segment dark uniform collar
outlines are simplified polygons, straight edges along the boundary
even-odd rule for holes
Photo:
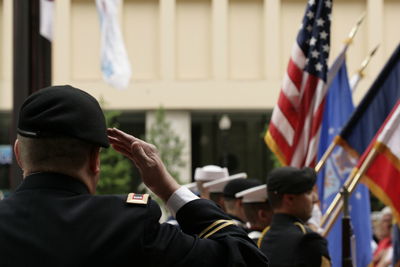
[[[272,220],[275,225],[275,223],[277,224],[288,223],[300,222],[298,223],[304,224],[304,222],[298,218],[292,215],[284,213],[275,213]]]
[[[88,189],[85,184],[75,178],[62,174],[56,173],[42,172],[38,172],[40,173],[35,173],[27,176],[20,185],[17,189],[16,192],[27,190],[36,189],[44,189],[44,188],[60,190],[69,191],[79,194],[87,194],[89,193]]]

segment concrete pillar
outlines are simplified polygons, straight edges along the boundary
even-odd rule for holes
[[[226,80],[228,71],[228,19],[228,0],[213,0],[212,3],[212,75],[215,80]]]
[[[54,1],[55,7],[55,13],[54,32],[53,47],[52,51],[53,67],[52,84],[61,84],[70,83],[71,77],[71,36],[70,32],[71,18],[71,0],[65,0],[63,1]]]
[[[165,81],[173,81],[175,77],[175,53],[175,4],[176,6],[175,0],[161,0],[160,3],[160,62],[161,66],[160,69],[161,79]]]
[[[264,63],[265,77],[269,80],[279,80],[281,76],[281,69],[280,65],[281,61],[281,42],[280,35],[281,15],[281,5],[280,1],[274,0],[264,0],[264,40],[265,44],[264,49]]]
[[[3,36],[1,38],[2,42],[1,49],[1,64],[2,64],[0,76],[0,110],[11,110],[12,106],[12,95],[13,83],[12,85],[13,65],[12,59],[13,51],[13,34],[12,30],[13,10],[12,8],[13,0],[3,0],[2,13],[2,32]]]

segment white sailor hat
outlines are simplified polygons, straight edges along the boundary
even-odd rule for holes
[[[267,195],[267,187],[265,183],[264,185],[262,185],[250,188],[237,193],[235,195],[236,198],[242,198],[242,203],[262,203],[266,202],[268,198]]]
[[[211,193],[223,193],[224,188],[228,182],[229,182],[236,179],[242,179],[247,178],[247,174],[243,172],[244,173],[240,173],[223,178],[208,182],[203,184],[203,187],[207,189]]]
[[[201,168],[196,168],[194,178],[195,181],[211,181],[219,179],[228,177],[229,176],[228,169],[226,168],[222,168],[218,166],[214,165],[208,165]]]

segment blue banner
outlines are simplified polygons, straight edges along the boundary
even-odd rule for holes
[[[400,43],[389,60],[355,111],[340,133],[340,137],[354,150],[361,156],[361,155],[368,146],[384,121],[400,97]]]
[[[333,67],[339,68],[328,91],[322,125],[318,155],[320,159],[333,140],[340,132],[343,126],[348,120],[354,109],[351,92],[348,80],[344,52],[337,60]],[[372,260],[371,244],[372,234],[370,216],[370,206],[369,191],[365,186],[360,184],[350,198],[349,204],[350,212],[354,235],[352,256],[355,267],[366,267]],[[318,175],[317,185],[323,214],[331,203],[357,162],[357,158],[353,157],[346,150],[339,146],[337,146]],[[328,247],[332,262],[332,266],[342,267],[342,223],[340,217],[336,222],[328,236]]]

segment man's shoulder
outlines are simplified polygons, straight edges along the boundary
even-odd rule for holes
[[[311,232],[304,235],[301,240],[296,251],[296,261],[302,263],[306,263],[310,266],[330,266],[330,258],[327,246],[327,240],[317,233]]]
[[[305,225],[299,222],[292,222],[282,225],[272,225],[269,231],[275,234],[276,235],[280,235],[284,236],[293,240],[295,238],[300,239],[305,235],[310,232],[310,229]]]
[[[289,220],[283,217],[278,221],[273,221],[272,225],[264,230],[262,236],[262,247],[269,247],[270,249],[274,248],[279,250],[283,248],[289,248],[294,249],[303,240],[305,236],[312,235],[313,237],[313,231],[308,227],[304,224],[297,220]],[[292,242],[287,242],[288,239]],[[308,238],[304,241],[307,242]]]
[[[161,216],[161,210],[157,203],[149,197],[146,202],[138,203],[140,202],[133,202],[129,200],[129,194],[125,195],[83,195],[79,197],[81,198],[76,205],[81,207],[81,211],[86,214],[81,216],[95,217],[100,219],[117,218],[128,220],[138,219],[142,218],[144,220],[151,220],[153,217],[155,221],[158,221]]]
[[[297,228],[299,230],[295,231],[298,234],[299,238],[299,244],[298,246],[303,250],[308,250],[316,252],[319,252],[323,254],[327,253],[327,243],[326,239],[306,225],[299,222],[296,222],[292,225],[296,226],[293,229]]]
[[[327,253],[327,243],[326,239],[319,234],[315,232],[308,232],[301,238],[300,242],[300,246],[306,248],[307,248],[313,251],[319,251],[322,253]]]
[[[127,193],[129,194],[109,195],[98,195],[88,196],[84,201],[92,202],[94,205],[98,205],[103,206],[106,208],[110,208],[112,207],[116,209],[133,210],[139,209],[140,210],[148,210],[146,209],[155,210],[159,210],[158,204],[147,194]]]

